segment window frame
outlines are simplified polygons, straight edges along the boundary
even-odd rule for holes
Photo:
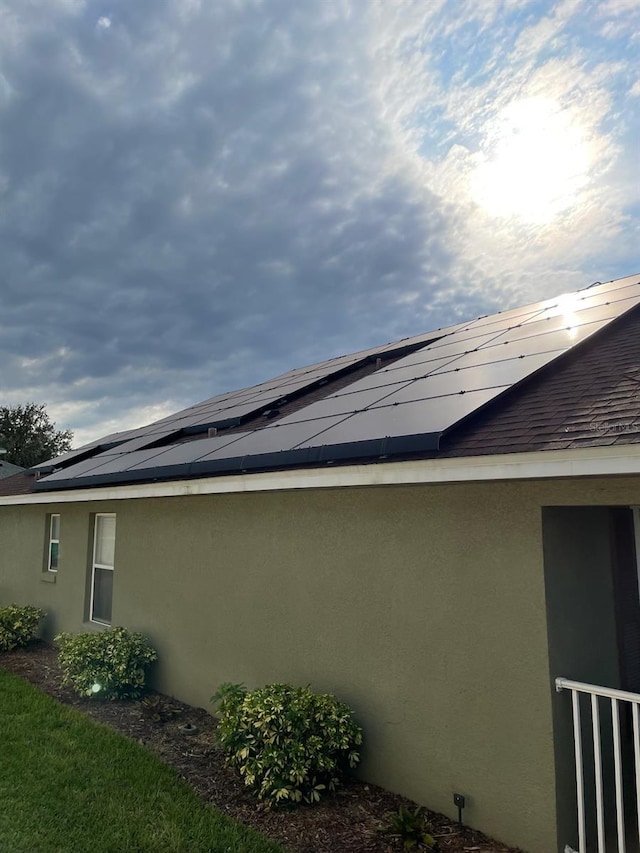
[[[47,540],[46,563],[45,572],[53,574],[57,574],[59,561],[60,543],[61,513],[50,513],[47,517]],[[57,544],[58,548],[55,568],[52,567],[52,545]],[[58,538],[54,538],[53,533],[54,519],[58,519]]]
[[[114,572],[115,568],[115,536],[114,539],[114,560],[113,565],[109,565],[96,562],[96,555],[98,547],[98,531],[99,519],[109,517],[116,519],[116,513],[103,512],[105,513],[95,513],[93,517],[93,538],[92,549],[91,572],[91,583],[89,603],[89,621],[103,626],[110,626],[112,622],[94,617],[94,598],[96,569]]]

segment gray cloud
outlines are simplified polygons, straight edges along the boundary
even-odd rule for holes
[[[124,427],[147,415],[154,404],[176,407],[310,361],[474,315],[518,288],[507,274],[490,294],[472,246],[465,261],[459,248],[470,210],[416,170],[415,157],[398,136],[399,99],[414,103],[414,116],[427,113],[406,87],[383,93],[399,55],[407,64],[407,85],[428,84],[401,36],[391,41],[393,15],[369,15],[361,4],[323,0],[207,4],[191,0],[119,0],[107,6],[100,2],[0,0],[0,395],[6,400],[45,399],[63,423],[87,434],[120,415]]]

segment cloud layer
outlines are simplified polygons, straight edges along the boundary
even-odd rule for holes
[[[491,0],[456,5],[410,2],[362,4],[347,0],[250,0],[213,4],[190,0],[30,0],[0,0],[0,401],[44,401],[61,426],[72,427],[79,440],[138,424],[223,390],[256,382],[291,367],[603,279],[635,271],[637,263],[639,192],[632,140],[638,137],[640,90],[633,33],[640,31],[636,3],[501,3]],[[490,195],[505,170],[505,144],[516,176],[521,166],[504,138],[530,132],[512,120],[523,102],[544,111],[559,142],[547,145],[546,166],[519,145],[527,169],[547,174],[554,151],[571,139],[584,160],[555,217],[534,223],[510,201],[497,212],[477,194],[478,175],[487,174]]]

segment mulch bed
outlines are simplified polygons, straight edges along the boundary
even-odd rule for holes
[[[231,817],[251,826],[280,843],[292,853],[389,853],[403,848],[401,843],[388,839],[379,829],[402,806],[414,809],[415,803],[374,786],[351,778],[334,796],[327,797],[313,807],[302,806],[291,811],[269,810],[260,807],[234,771],[226,767],[216,737],[215,719],[204,710],[192,707],[169,697],[151,693],[156,712],[154,720],[141,701],[123,702],[103,702],[81,698],[62,685],[56,650],[48,644],[37,642],[25,648],[3,653],[0,662],[3,668],[24,678],[58,700],[117,730],[144,745],[177,771],[203,799]],[[443,816],[425,810],[441,853],[519,853],[468,828],[459,826]],[[185,734],[179,728],[187,724],[197,727],[195,733]]]

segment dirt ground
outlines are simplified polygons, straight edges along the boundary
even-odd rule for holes
[[[160,694],[150,694],[150,702],[106,702],[79,698],[70,689],[62,687],[56,651],[52,646],[39,642],[27,647],[0,654],[0,666],[26,679],[61,702],[71,706],[143,744],[178,772],[195,790],[204,801],[213,805],[231,817],[251,826],[279,842],[292,853],[389,853],[403,848],[401,842],[391,840],[380,830],[391,815],[403,806],[413,809],[416,804],[380,788],[354,779],[350,780],[333,796],[324,798],[318,805],[299,807],[291,811],[269,810],[260,807],[234,771],[226,767],[216,737],[216,719],[202,709],[197,709]],[[510,848],[442,816],[425,810],[441,853],[519,853]],[[189,724],[197,731],[185,734],[182,727]]]

